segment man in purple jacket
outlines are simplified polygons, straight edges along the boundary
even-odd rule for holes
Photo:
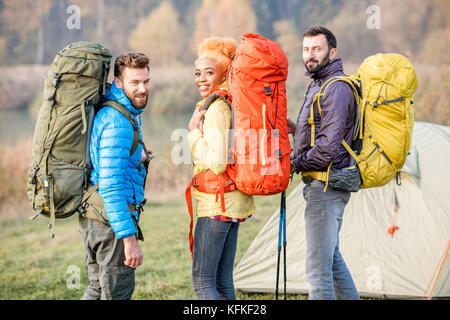
[[[288,118],[288,132],[294,135],[294,157],[291,162],[292,171],[305,173],[309,171],[326,172],[331,162],[333,168],[339,169],[348,166],[350,162],[350,156],[341,143],[343,138],[351,146],[355,120],[355,102],[352,90],[347,84],[341,81],[335,82],[329,86],[321,100],[321,116],[315,101],[314,110],[314,118],[315,128],[313,144],[311,140],[311,125],[308,121],[314,97],[324,83],[332,77],[344,75],[342,61],[337,58],[336,39],[332,32],[322,26],[316,26],[308,29],[303,36],[303,58],[307,72],[307,76],[311,77],[312,81],[309,87],[296,124]],[[344,210],[350,198],[350,193],[336,190],[329,186],[325,190],[325,183],[302,173],[302,179],[305,184],[303,195],[306,201],[305,217],[306,239],[306,276],[310,285],[309,299],[360,299],[350,273],[339,251],[339,231],[341,227]]]

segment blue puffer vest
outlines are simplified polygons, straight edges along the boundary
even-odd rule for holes
[[[142,152],[142,145],[138,144],[136,151],[129,157],[133,141],[133,129],[131,123],[119,112],[111,107],[105,106],[99,110],[95,117],[91,137],[90,151],[93,169],[90,176],[90,183],[94,185],[99,182],[99,193],[103,201],[109,222],[118,239],[129,237],[137,232],[132,216],[128,208],[128,204],[134,204],[138,205],[144,200],[144,190],[143,186],[146,174],[146,170],[143,166],[138,170]],[[102,100],[115,100],[123,105],[136,117],[143,111],[134,108],[122,89],[116,88],[114,81]],[[138,214],[134,210],[133,215],[138,219]],[[142,134],[139,129],[139,133],[142,140]]]

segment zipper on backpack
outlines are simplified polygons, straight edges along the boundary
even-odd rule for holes
[[[392,161],[390,159],[381,147],[372,137],[373,136],[369,136],[369,138],[374,146],[374,149],[363,159],[356,163],[358,166],[359,164],[359,163],[365,160],[369,159],[376,150],[379,151],[388,162],[391,166],[392,165]]]
[[[384,157],[388,162],[391,166],[392,165],[392,161],[390,159],[381,147],[372,137],[373,136],[369,136],[372,142],[375,147],[375,148],[371,153],[372,155],[373,151],[378,150]]]

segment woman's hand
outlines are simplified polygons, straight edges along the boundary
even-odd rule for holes
[[[200,123],[203,116],[205,114],[207,110],[201,110],[201,108],[196,108],[190,120],[188,129],[191,131],[195,129],[199,129],[200,127]]]

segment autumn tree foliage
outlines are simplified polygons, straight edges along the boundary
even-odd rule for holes
[[[131,33],[128,42],[131,49],[137,51],[147,54],[150,58],[152,65],[158,65],[169,66],[177,61],[181,52],[183,38],[181,31],[178,15],[170,2],[162,2],[160,6],[140,21],[136,28]]]
[[[42,30],[43,20],[53,5],[50,0],[26,0],[22,1],[6,0],[1,1],[0,22],[1,31],[0,36],[0,58],[4,59],[10,54],[14,54],[15,50],[24,52],[24,58],[34,63],[42,63]]]
[[[288,58],[290,64],[301,63],[302,59],[301,52],[301,40],[299,35],[292,20],[282,20],[274,22],[273,26],[274,32],[276,35],[276,40]]]
[[[415,110],[416,119],[450,125],[449,90],[450,59],[447,51],[450,46],[450,0],[444,0],[287,0],[68,0],[0,0],[0,65],[4,76],[0,81],[0,108],[26,107],[29,97],[36,94],[27,83],[42,83],[41,72],[32,72],[31,64],[44,67],[49,65],[58,51],[68,44],[80,40],[99,42],[112,51],[114,56],[130,50],[140,51],[150,55],[152,65],[164,69],[177,65],[186,72],[186,77],[177,79],[190,79],[190,69],[195,59],[196,48],[203,38],[213,36],[225,36],[233,38],[239,43],[242,35],[248,32],[255,32],[278,42],[290,60],[289,84],[291,88],[288,99],[302,100],[304,91],[302,58],[300,50],[303,32],[311,25],[324,25],[334,32],[338,41],[338,56],[343,59],[346,73],[353,73],[367,56],[381,52],[393,52],[403,54],[411,60],[417,71],[420,86],[416,93]],[[73,6],[79,7],[81,28],[69,29],[67,23],[77,11],[67,10]],[[180,80],[176,89],[191,95],[190,83],[186,83],[186,91],[178,89],[185,83]],[[170,102],[160,104],[162,110],[176,110]],[[18,70],[24,65],[29,69],[23,78]],[[370,29],[369,22],[380,22],[378,27]],[[176,82],[167,80],[168,84]],[[166,93],[172,98],[174,94]]]
[[[239,42],[243,34],[257,31],[257,19],[252,7],[247,0],[203,0],[202,5],[196,14],[195,23],[195,28],[191,42],[191,48],[195,53],[197,45],[205,38],[212,36],[221,36],[233,38]]]

